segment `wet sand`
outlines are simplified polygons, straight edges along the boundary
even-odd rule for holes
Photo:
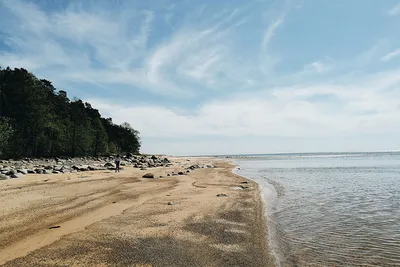
[[[35,175],[0,182],[0,265],[9,266],[262,266],[273,266],[273,261],[268,252],[263,205],[257,184],[248,180],[248,189],[238,190],[245,179],[231,172],[233,167],[231,163],[209,159],[183,159],[175,158],[176,165],[172,167],[143,170],[128,168],[117,174],[111,171],[103,171],[53,175]],[[198,169],[186,175],[174,176],[166,176],[169,172],[182,170],[185,165],[189,166],[196,163],[205,164],[213,163],[217,168]],[[144,174],[150,172],[163,178],[151,179],[141,178]],[[220,192],[229,196],[216,197]]]

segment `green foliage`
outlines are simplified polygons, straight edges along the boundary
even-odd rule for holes
[[[11,70],[10,68],[0,69],[0,154],[4,157],[39,157],[62,156],[95,156],[106,155],[110,153],[124,152],[139,153],[140,147],[139,132],[133,129],[129,124],[117,125],[113,123],[111,118],[106,119],[101,117],[100,113],[88,103],[84,103],[79,99],[70,100],[64,90],[57,91],[49,80],[40,80],[23,68]]]
[[[0,117],[0,156],[3,154],[4,150],[8,145],[10,139],[11,139],[13,132],[13,130],[10,124],[8,119]]]
[[[114,144],[116,143],[110,142],[108,145],[109,151],[111,154],[114,154],[118,153],[118,150],[116,145]]]

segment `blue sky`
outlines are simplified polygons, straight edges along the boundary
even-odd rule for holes
[[[158,0],[138,1],[94,1],[0,0],[0,66],[25,67],[39,77],[51,80],[56,88],[66,90],[71,98],[78,97],[93,104],[104,116],[113,118],[116,123],[128,122],[142,134],[143,152],[183,155],[208,154],[338,151],[400,150],[400,30],[400,0],[350,0],[301,0],[285,1],[281,0],[179,1]]]

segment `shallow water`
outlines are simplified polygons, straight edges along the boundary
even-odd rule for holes
[[[240,168],[237,173],[253,179],[260,183],[264,190],[267,206],[271,246],[280,266],[400,266],[400,153],[353,153],[349,154],[337,153],[303,154],[267,155],[235,158]]]

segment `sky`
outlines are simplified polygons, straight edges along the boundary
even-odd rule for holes
[[[143,153],[158,153],[174,155],[195,155],[306,152],[373,151],[400,150],[400,0],[394,0],[286,0],[231,0],[227,1],[189,0],[104,1],[100,0],[60,1],[36,0],[0,0],[0,67],[22,67],[42,78],[50,80],[57,89],[67,91],[69,98],[77,97],[92,104],[105,117],[112,117],[115,123],[127,122],[140,132]]]

